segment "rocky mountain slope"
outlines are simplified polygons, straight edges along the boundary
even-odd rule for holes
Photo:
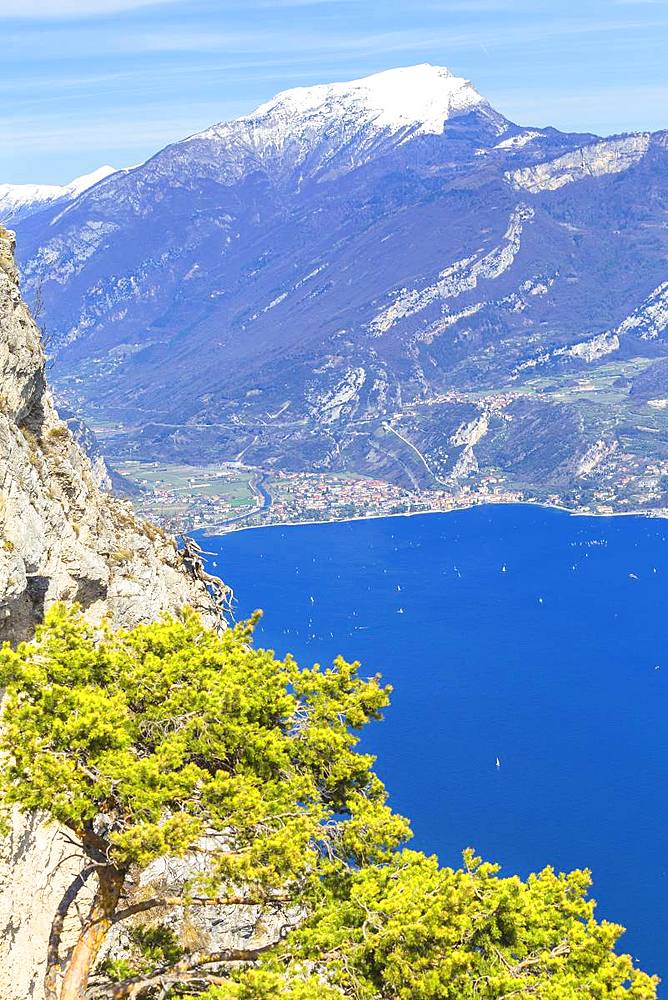
[[[116,172],[116,168],[106,165],[90,173],[77,178],[66,185],[32,184],[0,184],[0,217],[5,224],[13,224],[46,208],[53,208],[57,206],[61,209],[95,184]]]
[[[140,167],[108,177],[61,210],[44,210],[18,223],[19,257],[28,291],[44,299],[56,383],[74,409],[106,431],[106,447],[113,457],[205,461],[242,457],[246,463],[290,469],[351,470],[379,475],[404,485],[464,490],[490,480],[536,497],[630,506],[665,505],[668,462],[668,382],[657,362],[668,353],[668,132],[603,138],[516,126],[497,112],[469,83],[436,66],[415,66],[348,83],[289,90],[242,119],[221,124],[166,148]],[[637,377],[656,386],[649,400],[633,390]]]
[[[44,358],[38,330],[20,296],[11,233],[0,229],[0,636],[15,641],[31,634],[46,606],[58,599],[80,602],[93,622],[108,614],[116,625],[128,625],[157,616],[163,610],[176,611],[186,603],[199,609],[212,624],[216,619],[205,586],[186,575],[172,540],[153,526],[136,520],[128,503],[101,492],[90,463],[55,410],[45,378]],[[11,836],[0,841],[0,1000],[20,1000],[40,996],[41,970],[44,962],[51,918],[61,894],[77,873],[78,861],[68,844],[35,816],[15,821]]]

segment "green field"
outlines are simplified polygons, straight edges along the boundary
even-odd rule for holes
[[[215,497],[237,506],[254,502],[255,495],[251,485],[256,475],[252,470],[231,470],[217,466],[198,466],[126,461],[116,465],[117,471],[139,485],[155,490],[165,490],[177,496],[192,497],[192,496]]]
[[[252,484],[257,478],[257,473],[249,469],[214,466],[199,466],[153,462],[126,461],[116,464],[117,471],[146,492],[134,499],[135,507],[141,514],[167,524],[173,531],[190,530],[193,524],[210,521],[213,513],[224,521],[227,517],[242,513],[246,507],[250,512],[259,502]]]

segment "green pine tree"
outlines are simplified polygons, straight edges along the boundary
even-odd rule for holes
[[[75,886],[54,915],[45,980],[45,1000],[205,995],[211,1000],[533,1000],[653,1000],[657,983],[614,950],[622,928],[595,920],[587,871],[558,875],[549,869],[526,880],[500,877],[498,869],[465,852],[463,869],[440,868],[436,860],[405,848],[409,825],[388,808],[385,789],[373,770],[373,758],[358,751],[358,731],[381,714],[390,694],[377,678],[361,679],[358,666],[338,658],[330,669],[304,668],[251,645],[254,619],[217,636],[192,612],[126,631],[93,630],[77,612],[59,605],[50,611],[34,642],[0,651],[0,685],[6,689],[0,749],[5,765],[0,776],[0,799],[5,806],[45,810],[78,846],[96,893],[73,950],[66,953],[61,940],[62,925],[78,894]],[[137,958],[99,964],[100,951],[112,924],[122,916],[213,905],[297,908],[304,916],[299,927],[270,947],[196,953],[164,926],[134,929]],[[158,858],[200,852],[205,834],[207,865],[177,897],[144,898],[128,906],[127,896],[142,869]]]

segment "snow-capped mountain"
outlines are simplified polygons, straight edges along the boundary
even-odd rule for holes
[[[282,92],[258,108],[254,113],[238,120],[247,123],[253,128],[281,133],[285,142],[292,138],[294,123],[324,134],[332,127],[333,122],[351,120],[357,128],[367,128],[394,133],[408,129],[413,134],[442,134],[449,118],[483,106],[493,115],[488,103],[468,81],[451,73],[447,68],[425,64],[389,70],[355,81],[296,88]],[[218,132],[219,126],[203,135]]]
[[[282,92],[249,115],[213,127],[191,137],[190,144],[214,143],[223,150],[219,166],[227,165],[226,179],[235,179],[261,162],[294,170],[304,165],[312,174],[327,168],[349,170],[383,151],[421,135],[443,135],[449,121],[477,110],[496,134],[503,134],[510,124],[495,112],[469,81],[454,75],[446,68],[426,64],[390,70],[357,81],[297,88]]]
[[[170,145],[139,167],[110,175],[71,200],[17,221],[18,247],[26,291],[40,287],[57,360],[53,373],[60,391],[87,417],[123,427],[107,444],[118,455],[207,460],[235,458],[293,468],[355,469],[408,483],[456,485],[494,480],[541,495],[606,491],[608,482],[630,482],[629,502],[640,503],[665,491],[658,470],[668,459],[668,367],[646,374],[668,350],[668,132],[602,138],[515,125],[497,111],[465,80],[439,67],[419,66],[385,72],[362,80],[285,91],[250,114]],[[640,375],[659,395],[638,408]],[[632,493],[639,482],[654,484],[648,492]]]
[[[90,173],[80,176],[66,185],[34,184],[0,184],[0,221],[5,225],[11,225],[45,208],[70,202],[103,179],[117,172],[116,168],[106,165]]]

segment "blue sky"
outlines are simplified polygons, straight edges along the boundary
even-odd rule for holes
[[[245,112],[285,87],[358,77],[382,69],[419,62],[439,63],[472,80],[498,110],[517,122],[604,133],[668,127],[668,0],[305,0],[0,0],[0,32],[3,63],[0,90],[0,182],[64,182],[105,162],[119,167],[139,162],[169,142],[219,121]]]

